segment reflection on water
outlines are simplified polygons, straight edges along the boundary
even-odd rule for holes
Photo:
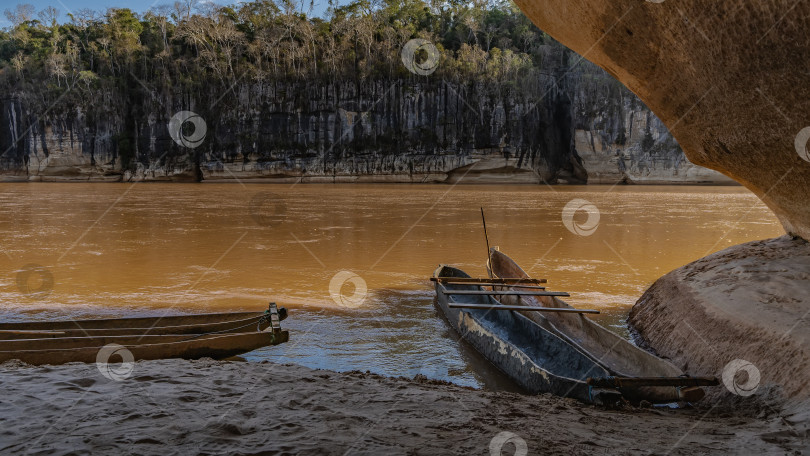
[[[290,308],[291,342],[245,356],[250,360],[269,359],[337,370],[368,370],[389,375],[412,376],[419,373],[472,386],[501,386],[499,376],[459,343],[432,306],[433,291],[427,279],[439,263],[454,264],[472,275],[483,275],[486,255],[479,208],[485,207],[490,241],[537,277],[549,278],[549,289],[571,292],[571,305],[601,309],[600,322],[623,334],[626,315],[638,296],[658,277],[683,264],[736,243],[782,234],[774,216],[751,194],[739,187],[582,187],[393,185],[79,184],[0,184],[0,296],[3,320],[122,315],[264,309],[270,300]],[[590,236],[578,236],[564,227],[561,216],[564,205],[577,197],[593,204],[600,212],[599,225]],[[367,297],[355,306],[338,306],[330,296],[329,283],[341,270],[357,274],[368,289]],[[351,297],[357,284],[344,286],[340,293]],[[576,213],[577,223],[585,223],[588,214]]]

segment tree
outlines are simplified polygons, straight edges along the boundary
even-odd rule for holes
[[[9,9],[4,10],[4,15],[11,23],[13,28],[16,28],[22,24],[33,20],[34,15],[36,12],[36,8],[30,4],[18,4],[13,10]]]

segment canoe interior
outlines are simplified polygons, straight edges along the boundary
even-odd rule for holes
[[[147,328],[155,326],[181,326],[220,323],[263,316],[263,312],[232,312],[230,313],[219,313],[146,317],[138,317],[109,319],[60,320],[56,321],[46,320],[34,322],[6,323],[0,323],[0,330],[54,330],[109,329],[134,328]]]
[[[450,290],[473,290],[480,289],[478,285],[446,284],[436,282],[437,301],[451,326],[497,367],[531,393],[548,392],[588,400],[588,390],[584,382],[590,376],[609,375],[606,371],[578,350],[531,320],[515,312],[502,312],[479,309],[465,309],[449,308],[448,303],[499,305],[492,297],[480,295],[448,295],[443,292]],[[434,274],[441,277],[469,277],[462,270],[442,265]],[[530,362],[528,366],[525,360],[509,351],[510,345],[526,356]],[[484,328],[491,340],[475,340],[484,332],[479,328]],[[512,353],[512,357],[505,357],[504,353]]]
[[[7,352],[26,350],[44,350],[67,349],[94,347],[98,349],[108,344],[131,345],[146,345],[158,343],[164,343],[188,341],[205,337],[211,337],[215,335],[201,334],[180,334],[178,335],[124,335],[89,337],[67,337],[61,338],[27,339],[8,340],[0,341],[0,351]]]
[[[216,332],[248,332],[252,330],[264,330],[270,323],[260,321],[264,313],[247,313],[247,318],[209,322],[204,323],[181,325],[164,325],[168,319],[148,321],[149,325],[142,323],[142,327],[132,326],[101,328],[80,328],[76,326],[66,329],[0,329],[0,341],[7,340],[39,338],[92,337],[145,334],[152,335],[175,334],[200,334]],[[115,320],[104,320],[105,322],[126,320],[130,319],[117,319]],[[107,326],[96,323],[91,326]],[[128,321],[125,324],[139,324]],[[241,312],[238,316],[243,316]],[[36,322],[38,327],[40,322]]]
[[[615,375],[634,377],[666,377],[683,375],[682,371],[670,363],[655,356],[639,348],[623,338],[581,314],[542,312],[530,312],[530,314],[539,314],[551,323],[555,329],[601,362]],[[498,250],[491,249],[491,271],[496,276],[529,277],[527,273],[509,257]],[[503,296],[504,303],[544,307],[571,308],[568,304],[559,298],[546,296]]]
[[[678,377],[684,375],[683,371],[667,361],[647,352],[581,314],[527,311],[521,313],[536,322],[550,327],[561,337],[578,348],[609,371],[611,375],[627,377]],[[680,400],[681,394],[676,387],[642,387],[622,390],[625,395],[634,399],[645,399],[655,403],[674,402]],[[508,256],[497,249],[491,248],[488,268],[494,277],[530,277],[527,273]],[[501,299],[507,304],[543,307],[572,308],[566,302],[554,296],[505,296]]]

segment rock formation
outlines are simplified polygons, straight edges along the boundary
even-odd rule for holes
[[[788,233],[810,240],[810,162],[799,132],[810,124],[810,75],[803,57],[810,48],[810,36],[807,32],[810,5],[804,2],[776,1],[639,0],[515,0],[521,9],[542,29],[562,43],[605,69],[640,97],[661,119],[684,149],[689,161],[719,171],[743,184],[763,200],[776,214]]]
[[[810,401],[810,347],[810,327],[802,320],[810,315],[810,297],[807,292],[810,281],[810,243],[784,235],[779,238],[740,244],[710,255],[671,272],[658,280],[645,292],[631,312],[630,319],[635,328],[658,353],[671,359],[692,375],[730,375],[747,370],[733,360],[744,360],[757,369],[747,372],[750,379],[739,379],[731,391],[743,397],[756,392],[760,398],[772,393]],[[715,396],[731,396],[731,392],[721,387],[709,392]],[[768,391],[770,385],[780,385],[780,391]]]
[[[692,162],[717,170],[747,186],[775,212],[790,236],[732,247],[673,271],[657,281],[635,305],[629,319],[649,345],[693,374],[722,375],[731,386],[727,390],[744,397],[761,387],[765,398],[771,391],[802,404],[803,419],[808,421],[807,354],[808,279],[810,272],[806,239],[810,239],[810,158],[807,153],[807,108],[810,104],[810,74],[801,58],[810,48],[810,35],[806,33],[810,3],[766,0],[762,2],[690,0],[620,0],[608,2],[596,0],[516,0],[520,6],[540,28],[606,70],[637,94],[665,123]]]
[[[558,44],[546,46],[545,68],[549,74],[534,82],[532,87],[511,88],[485,83],[464,84],[437,77],[323,81],[240,83],[232,87],[207,86],[201,93],[151,90],[133,81],[122,90],[102,89],[86,102],[57,104],[45,113],[25,103],[25,93],[2,100],[0,115],[0,148],[6,152],[0,159],[0,180],[150,180],[195,181],[242,180],[326,182],[459,182],[558,183],[708,183],[731,182],[723,175],[690,163],[663,124],[634,95],[593,64],[582,62],[571,72],[567,66],[580,58]],[[169,119],[179,110],[195,111],[205,120],[205,138],[197,148],[179,147],[168,132]]]

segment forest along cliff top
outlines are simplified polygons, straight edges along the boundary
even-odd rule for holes
[[[514,5],[499,2],[482,9],[460,4],[433,8],[419,1],[385,2],[366,10],[357,3],[336,10],[328,19],[307,17],[298,11],[248,3],[192,14],[170,14],[160,7],[140,16],[125,7],[91,15],[79,10],[71,22],[63,24],[34,20],[23,11],[15,13],[12,27],[0,33],[0,85],[7,95],[0,102],[0,180],[181,181],[355,182],[642,183],[724,183],[730,179],[689,162],[662,122],[636,97],[614,79],[538,29]],[[414,67],[414,43],[433,52],[430,61]]]

